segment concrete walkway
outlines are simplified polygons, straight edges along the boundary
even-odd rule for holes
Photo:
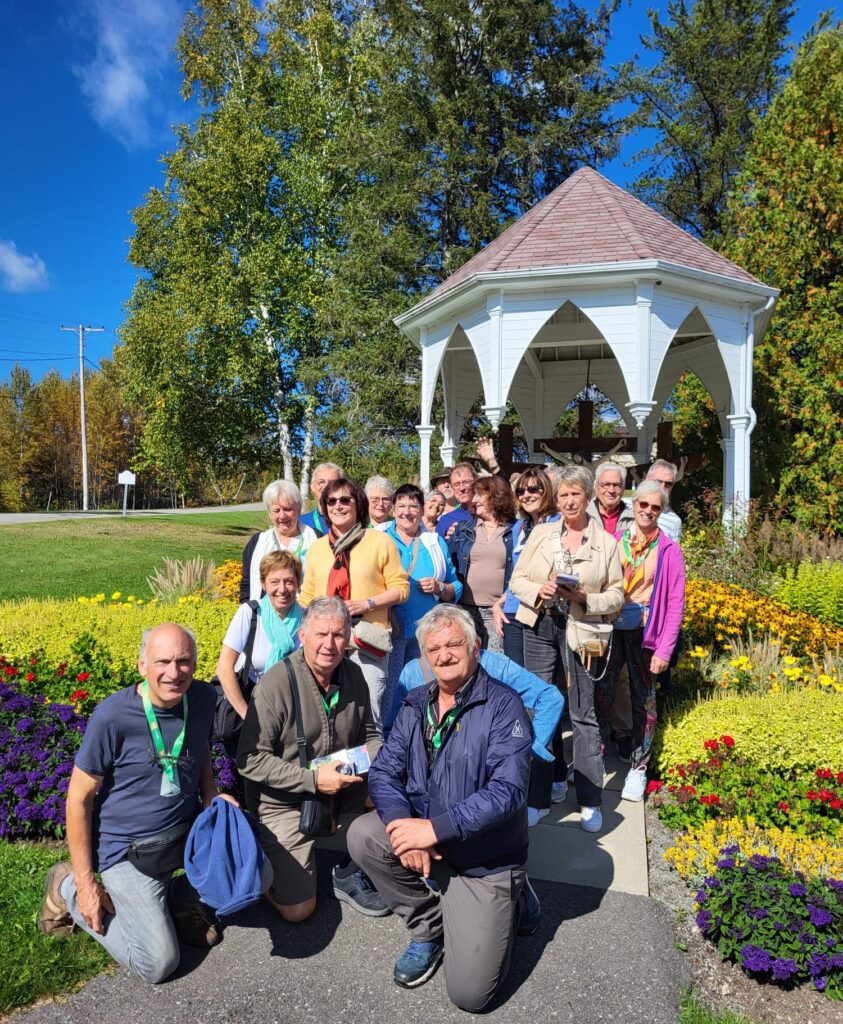
[[[122,970],[97,978],[63,1002],[44,1005],[15,1017],[25,1024],[296,1024],[447,1024],[468,1019],[448,1002],[442,970],[419,991],[403,991],[392,983],[392,964],[407,942],[406,931],[396,918],[366,919],[332,897],[329,872],[340,853],[326,847],[318,852],[319,904],[312,920],[290,927],[262,906],[251,908],[227,922],[223,943],[208,952],[186,949],[180,970],[162,986],[149,987]],[[668,910],[648,897],[644,805],[619,801],[626,766],[610,759],[607,768],[603,832],[596,836],[581,831],[573,795],[531,831],[529,870],[542,903],[542,925],[533,937],[517,940],[510,975],[487,1016],[504,1024],[539,1024],[547,1021],[583,1024],[675,1024],[680,997],[690,982]]]

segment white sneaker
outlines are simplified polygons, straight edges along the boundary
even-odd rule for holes
[[[567,796],[568,786],[567,780],[560,782],[554,782],[552,785],[552,794],[551,798],[553,803],[560,803],[564,802]]]
[[[580,823],[581,828],[588,832],[595,833],[601,830],[603,822],[602,817],[602,813],[599,807],[581,807],[580,812],[581,816]]]
[[[528,827],[534,827],[539,821],[550,813],[549,809],[539,809],[531,807],[528,807]]]
[[[647,783],[647,775],[646,768],[631,768],[626,777],[624,787],[622,791],[621,799],[640,803],[643,799]]]

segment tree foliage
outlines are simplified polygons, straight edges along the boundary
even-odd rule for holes
[[[683,0],[669,0],[666,20],[655,10],[648,11],[653,34],[641,42],[656,57],[653,68],[633,76],[643,124],[656,132],[656,141],[635,158],[649,164],[634,184],[638,195],[687,230],[709,239],[719,234],[727,196],[750,141],[756,116],[765,110],[778,89],[782,77],[788,27],[793,13],[793,0],[696,0],[689,5]]]
[[[802,46],[794,62],[790,78],[759,125],[728,210],[727,255],[762,279],[783,289],[772,323],[756,352],[754,399],[759,421],[753,439],[754,479],[760,485],[763,497],[777,500],[804,524],[839,532],[843,527],[843,230],[843,30],[839,26],[815,34]]]

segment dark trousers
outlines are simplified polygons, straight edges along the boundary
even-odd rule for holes
[[[615,630],[606,674],[596,687],[596,706],[601,735],[604,743],[608,742],[611,729],[611,720],[618,677],[624,662],[628,671],[632,714],[632,768],[647,768],[657,723],[656,696],[656,680],[649,668],[652,651],[642,648],[643,628],[633,630]]]
[[[577,655],[567,647],[566,619],[544,612],[534,627],[524,629],[525,668],[547,682],[559,686],[559,680],[566,677],[566,663],[571,675],[566,679],[568,704],[573,736],[574,783],[579,805],[591,807],[601,805],[604,768],[603,753],[594,700],[594,684]],[[567,776],[567,767],[562,747],[561,728],[554,735],[552,750],[555,758],[554,781],[564,781]],[[598,659],[591,664],[594,675],[599,677],[603,671],[604,659]]]
[[[520,897],[527,872],[522,868],[501,871],[481,877],[470,877],[458,874],[444,861],[432,861],[431,876],[439,891],[432,891],[418,873],[404,868],[394,854],[385,827],[375,811],[355,819],[348,832],[348,849],[353,859],[369,877],[386,903],[406,925],[413,939],[420,942],[444,939],[445,951],[444,966],[447,992],[452,1002],[463,1010],[477,1012],[487,1005],[508,973]]]
[[[503,648],[505,656],[520,666],[524,667],[524,626],[514,618],[515,613],[511,614],[509,622],[504,623]]]

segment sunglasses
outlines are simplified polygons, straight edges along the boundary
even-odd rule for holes
[[[326,501],[327,507],[333,507],[337,505],[344,507],[348,507],[356,500],[350,496],[339,496],[337,497],[329,497]]]
[[[518,498],[525,494],[536,495],[542,493],[542,488],[536,485],[528,485],[528,486],[516,488],[515,494]]]
[[[638,507],[644,511],[651,510],[654,512],[661,512],[663,507],[659,504],[652,504],[643,500],[639,500],[637,503]]]

